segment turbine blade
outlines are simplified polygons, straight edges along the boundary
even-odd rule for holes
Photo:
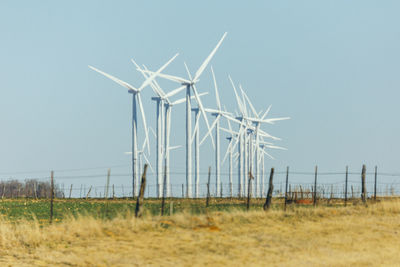
[[[205,121],[208,129],[210,129],[210,126],[204,109],[200,98],[197,92],[197,90],[194,84],[191,85],[191,86],[193,90],[196,100],[197,103]],[[212,136],[211,135],[211,139],[213,147],[214,149],[215,147],[214,140]]]
[[[241,101],[239,97],[235,86],[230,75],[228,75],[229,79],[234,90],[236,100],[240,111],[243,117],[244,113],[244,112]]]
[[[156,79],[155,79],[151,82],[156,86],[158,90],[161,94],[162,95],[165,97],[165,93],[159,85]],[[147,70],[148,72],[148,68],[144,65],[143,66],[144,70]]]
[[[275,158],[268,153],[264,150],[262,150],[263,153],[269,157],[274,160]]]
[[[210,135],[211,132],[215,126],[218,121],[220,117],[219,115],[218,115],[212,124],[205,136],[204,136],[200,142],[200,144],[201,146],[203,142],[204,142],[208,135]]]
[[[246,99],[253,113],[256,117],[257,118],[258,118],[258,114],[256,110],[252,104],[246,93],[244,91],[241,85],[240,88],[242,92],[242,93]]]
[[[239,87],[241,91],[242,95],[243,110],[246,117],[247,115],[248,117],[247,108],[246,102],[244,96],[244,92],[241,85],[239,83]]]
[[[264,146],[272,149],[287,150],[289,149],[286,148],[272,145],[264,145]]]
[[[220,127],[220,131],[221,130],[228,133],[232,135],[238,135],[238,132],[236,132],[231,130],[225,129],[227,128]]]
[[[154,73],[150,75],[150,77],[142,83],[142,84],[138,89],[138,91],[140,91],[144,88],[151,83],[152,80],[158,76],[158,74],[166,68],[179,54],[180,53],[177,53],[166,63]]]
[[[186,88],[185,84],[184,86],[182,86],[173,90],[165,95],[164,98],[168,98],[171,97],[180,92]]]
[[[88,67],[95,71],[112,80],[122,86],[132,91],[136,92],[139,90],[137,89],[131,85],[115,77],[100,70],[96,68],[89,65]]]
[[[154,137],[156,138],[156,134],[153,128],[151,127],[148,128],[151,130],[151,131]]]
[[[158,88],[157,87],[155,82],[157,81],[153,80],[150,84],[150,85],[155,93],[160,97],[163,97],[164,95],[164,93]],[[149,77],[149,76],[145,71],[141,69],[133,59],[130,60],[136,65],[138,71],[142,74],[145,79],[148,79]]]
[[[194,81],[198,80],[202,73],[209,63],[219,47],[221,45],[227,34],[227,32],[226,31],[216,46],[205,60],[199,68],[196,73],[193,80]]]
[[[222,113],[221,115],[225,117],[227,119],[234,122],[239,124],[242,125],[242,122],[241,121],[236,119],[236,118],[231,117],[230,115],[226,115]]]
[[[185,83],[189,84],[192,82],[183,78],[171,75],[161,73],[160,72],[157,76],[162,78],[176,82],[183,84]],[[144,71],[151,74],[152,74],[155,72],[149,71]]]
[[[272,124],[276,121],[278,121],[287,120],[291,118],[289,117],[283,117],[279,118],[272,118],[263,120],[260,122],[264,122],[267,123]]]
[[[178,146],[171,146],[170,145],[169,150],[173,150],[183,147],[180,145],[176,145]]]
[[[273,136],[266,132],[260,129],[259,130],[259,134],[262,136],[273,139],[273,140],[278,141],[282,139],[274,136]]]
[[[173,102],[172,105],[175,105],[180,104],[186,102],[186,98],[183,98],[179,99]],[[199,96],[203,96],[208,94],[208,92],[203,92],[205,93],[200,93]],[[193,96],[189,97],[192,99],[195,97]]]
[[[139,107],[141,112],[142,120],[144,128],[145,134],[146,142],[149,142],[148,134],[147,123],[146,124],[146,119],[143,107],[141,98],[140,93],[137,93],[138,100],[139,104]],[[150,154],[150,150],[148,145],[148,151]]]
[[[153,170],[152,166],[150,162],[144,153],[142,154],[145,159],[145,160],[148,164],[153,174],[154,174],[154,168]]]
[[[192,80],[192,77],[188,67],[185,61],[184,64],[184,65],[188,75],[189,79]]]
[[[232,129],[231,125],[230,120],[226,119],[228,123],[229,130],[233,131],[232,130]],[[224,107],[224,111],[227,112],[226,109],[225,105]],[[225,118],[226,118],[226,117],[225,116]]]
[[[273,105],[270,105],[265,112],[261,118],[262,120],[266,117],[270,110],[272,106]]]
[[[215,76],[212,65],[211,68],[211,70],[213,78],[215,90],[216,100],[218,109],[221,110],[221,105],[219,96],[218,89]]]
[[[231,145],[232,143],[232,138],[231,141],[230,141],[228,146],[226,152],[222,161],[222,163],[223,165],[226,159],[228,154],[229,154]]]

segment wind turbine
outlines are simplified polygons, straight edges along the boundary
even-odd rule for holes
[[[146,120],[141,99],[140,92],[153,81],[155,77],[169,65],[178,55],[178,53],[171,58],[171,59],[155,72],[151,74],[149,78],[144,81],[138,89],[129,84],[113,76],[95,68],[91,66],[88,67],[112,80],[122,86],[128,89],[128,92],[132,94],[132,109],[133,113],[132,118],[132,194],[134,198],[136,196],[137,186],[139,178],[137,172],[138,171],[137,164],[138,153],[137,148],[137,102],[139,103],[139,107],[141,112],[144,129],[145,133],[145,137],[148,143],[148,134]]]
[[[158,96],[153,100],[163,101],[165,110],[161,113],[157,104],[157,118],[161,118],[161,124],[164,125],[164,147],[163,151],[157,149],[156,160],[159,172],[158,172],[156,181],[158,190],[157,191],[157,196],[161,196],[162,194],[163,183],[164,179],[159,179],[162,178],[161,164],[160,159],[164,157],[164,164],[166,172],[166,181],[167,185],[166,196],[169,197],[170,195],[170,175],[169,168],[170,164],[169,157],[169,153],[170,127],[170,123],[172,107],[179,104],[186,102],[186,98],[179,99],[172,102],[169,98],[175,95],[187,87],[186,86],[182,86],[168,93],[164,93],[159,85],[155,79],[150,85]],[[160,136],[161,136],[159,129],[161,129],[157,120],[157,132],[156,136],[157,144],[161,143],[162,143]],[[132,61],[136,66],[137,68],[146,78],[148,71],[146,67],[142,70],[136,63],[133,59]],[[203,96],[208,94],[208,91],[203,93],[199,93],[199,97]],[[196,176],[197,185],[199,180],[199,175]],[[195,159],[199,163],[197,152]],[[189,98],[193,99],[194,95]],[[196,123],[197,127],[198,130],[198,123]],[[161,147],[161,144],[157,148]],[[198,146],[197,149],[198,152]]]
[[[231,115],[231,114],[227,112],[222,110],[219,95],[218,88],[214,72],[212,67],[211,65],[211,70],[213,78],[217,107],[217,109],[212,109],[206,108],[205,111],[211,113],[214,117],[215,115],[215,119],[209,130],[200,143],[200,145],[204,142],[208,135],[210,135],[213,128],[215,128],[215,161],[216,189],[216,195],[218,195],[221,189],[220,166],[220,134],[219,130],[220,126],[219,119],[220,121],[221,116],[227,115]]]
[[[156,101],[156,119],[157,117],[156,127],[156,195],[157,197],[161,197],[163,193],[163,187],[164,189],[163,180],[163,173],[162,162],[164,157],[165,165],[167,169],[166,176],[167,174],[166,180],[168,185],[170,180],[169,173],[169,132],[170,128],[169,124],[170,114],[170,108],[172,105],[168,98],[173,96],[183,90],[186,86],[182,86],[166,94],[159,85],[155,79],[150,84],[150,85],[157,96],[151,99]],[[131,58],[132,63],[136,66],[138,71],[147,79],[150,75],[145,71],[149,71],[148,70],[145,65],[142,70],[137,63]],[[170,189],[168,186],[166,192],[167,198],[170,194]],[[164,148],[163,145],[163,136],[164,138]]]
[[[158,76],[166,79],[174,81],[180,83],[186,87],[186,182],[187,186],[186,191],[187,197],[192,198],[192,155],[191,140],[192,136],[191,117],[191,103],[190,99],[191,91],[193,91],[197,103],[202,114],[208,129],[210,128],[203,105],[199,97],[196,86],[195,86],[207,66],[227,35],[226,31],[216,46],[202,64],[196,72],[193,78],[189,74],[189,80],[180,77],[164,74],[159,74]],[[214,147],[214,142],[211,137],[213,145]]]
[[[259,131],[261,123],[267,123],[272,124],[276,121],[291,119],[288,117],[277,118],[265,119],[271,109],[270,105],[261,118],[260,119],[259,115],[255,109],[249,98],[243,89],[241,85],[239,85],[244,100],[243,102],[245,106],[247,101],[254,117],[246,117],[246,120],[254,124],[255,126],[255,131],[253,132],[255,137],[255,174],[255,193],[256,197],[260,197],[260,166],[258,160],[260,156],[259,151],[260,151],[259,140],[260,136],[259,135]],[[250,150],[254,149],[251,145]],[[252,160],[252,157],[249,159]]]

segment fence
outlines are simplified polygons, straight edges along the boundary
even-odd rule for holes
[[[274,187],[273,197],[285,197],[286,178],[288,174],[288,192],[289,198],[312,198],[315,184],[315,178],[317,178],[317,198],[335,198],[339,199],[360,197],[362,192],[361,172],[317,172],[313,171],[307,172],[285,171],[275,171],[273,183]],[[127,198],[132,197],[132,183],[114,184],[113,179],[117,177],[130,182],[132,178],[130,173],[123,173],[111,174],[107,184],[107,174],[71,175],[57,175],[56,171],[54,175],[55,183],[55,198]],[[50,176],[34,178],[30,177],[23,182],[13,179],[0,182],[0,197],[5,198],[50,198]],[[400,195],[400,173],[378,172],[375,168],[374,172],[365,172],[366,196],[370,198],[376,195],[379,197]],[[243,183],[243,189],[240,196],[237,182],[229,183],[229,174],[221,173],[222,180],[219,193],[214,179],[210,184],[210,197],[231,198],[246,197],[248,193],[247,183]],[[268,187],[268,172],[260,176],[258,190],[255,179],[251,180],[250,198],[265,198]],[[176,198],[187,198],[187,188],[186,183],[173,183],[168,185],[169,189],[167,197]],[[155,180],[155,175],[148,174],[144,198],[157,198],[157,185],[150,182]],[[207,194],[207,183],[199,183],[198,198],[205,198]],[[201,173],[201,181],[207,181],[207,173]],[[181,175],[183,173],[170,172],[171,179],[177,174]],[[85,180],[85,184],[76,181],[81,179]],[[233,181],[237,181],[238,177],[234,174]],[[89,183],[95,178],[97,183]],[[103,185],[99,185],[99,181],[103,181]],[[215,179],[214,175],[210,176]]]

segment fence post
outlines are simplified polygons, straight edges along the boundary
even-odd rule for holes
[[[209,206],[210,192],[210,181],[211,171],[211,167],[209,167],[208,174],[207,190],[206,205],[207,208]]]
[[[267,194],[266,201],[263,207],[264,211],[269,210],[271,205],[272,200],[273,188],[273,182],[274,168],[271,168],[271,170],[269,182],[269,186]]]
[[[366,172],[366,165],[363,165],[362,169],[362,173],[361,177],[362,179],[361,183],[362,181],[361,196],[362,202],[365,203],[366,201],[366,186],[365,182]]]
[[[92,188],[92,187],[91,185],[86,196],[86,198],[87,200],[89,196]]]
[[[72,192],[73,184],[71,184],[70,189],[69,198],[71,198]]]
[[[285,192],[284,205],[284,209],[286,212],[287,200],[287,196],[288,186],[289,170],[289,166],[287,166],[286,173],[286,179]]]
[[[141,216],[142,210],[141,208],[144,197],[146,182],[146,174],[148,165],[146,164],[145,163],[143,173],[141,178],[141,182],[139,194],[137,198],[137,201],[135,211],[135,216],[136,218]]]
[[[318,168],[319,167],[315,166],[315,175],[314,190],[314,201],[313,199],[314,208],[317,204],[317,176]]]
[[[377,166],[375,166],[375,174],[374,189],[374,201],[376,201],[377,189]]]
[[[51,199],[50,206],[50,223],[52,223],[53,217],[53,209],[54,193],[54,171],[51,171],[51,190],[50,195]]]
[[[344,195],[345,201],[345,206],[347,206],[347,199],[348,183],[348,166],[346,166],[346,170],[345,185],[345,197]]]
[[[247,203],[246,207],[247,211],[249,210],[250,206],[250,202],[252,189],[252,185],[251,180],[254,178],[251,172],[251,170],[248,174],[248,188]]]
[[[112,186],[113,193],[112,194],[112,198],[115,199],[115,192],[114,183]]]

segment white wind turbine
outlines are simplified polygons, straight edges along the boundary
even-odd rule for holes
[[[213,78],[216,99],[217,109],[215,109],[205,108],[205,111],[211,113],[214,117],[215,115],[215,119],[209,130],[204,137],[200,143],[200,145],[204,142],[208,135],[210,135],[214,127],[215,129],[215,162],[216,188],[215,186],[216,192],[216,196],[220,193],[221,187],[220,189],[221,184],[220,171],[220,134],[219,130],[220,126],[220,118],[223,116],[227,116],[232,114],[222,110],[221,104],[219,96],[218,88],[215,76],[215,74],[212,67],[211,66],[211,70]]]
[[[157,110],[157,135],[156,133],[157,147],[156,159],[157,165],[157,176],[156,180],[157,188],[157,197],[160,197],[162,195],[162,191],[164,187],[163,183],[164,179],[162,174],[163,172],[161,165],[161,159],[164,158],[164,169],[166,172],[166,182],[167,186],[166,191],[166,196],[169,197],[171,193],[170,182],[170,169],[169,152],[171,148],[169,144],[170,140],[170,133],[171,115],[172,107],[179,104],[186,102],[186,98],[179,99],[172,102],[169,98],[175,95],[187,87],[186,86],[182,86],[167,93],[166,95],[159,85],[155,79],[150,85],[155,93],[159,96],[152,99],[158,101]],[[148,70],[145,66],[143,70],[132,59],[132,61],[136,66],[139,71],[147,78],[148,74]],[[163,103],[165,109],[163,113],[159,107],[159,103]],[[161,136],[164,136],[164,143],[163,150],[159,149],[162,147],[162,140]],[[199,93],[199,97],[203,96],[208,94],[208,91],[203,93]],[[162,134],[161,125],[165,126],[164,127],[164,134]],[[194,95],[189,98],[193,99]]]
[[[261,118],[260,118],[249,98],[241,86],[239,86],[241,90],[243,98],[245,99],[244,104],[248,103],[252,112],[254,117],[246,117],[246,120],[254,124],[255,128],[254,134],[255,136],[255,146],[250,146],[250,150],[254,151],[253,150],[254,147],[255,149],[255,185],[256,197],[260,197],[260,167],[258,159],[260,158],[260,153],[259,155],[260,150],[259,143],[260,139],[259,132],[261,124],[264,123],[272,124],[276,121],[286,120],[290,119],[289,117],[275,118],[265,119],[271,109],[270,105],[264,114]],[[252,157],[250,160],[252,161]],[[253,152],[251,155],[252,156]]]
[[[186,87],[186,185],[187,183],[186,193],[187,197],[192,198],[192,155],[191,140],[192,136],[191,115],[191,103],[190,99],[191,91],[192,90],[196,99],[199,109],[202,114],[208,129],[210,128],[203,105],[198,94],[197,89],[195,85],[198,82],[201,75],[222,43],[227,34],[226,31],[216,46],[205,60],[201,65],[195,74],[193,78],[189,74],[189,80],[179,77],[170,75],[162,74],[157,75],[160,77],[180,83]],[[214,142],[212,138],[213,147],[214,146]]]
[[[238,188],[239,192],[239,196],[243,196],[246,191],[247,193],[247,180],[248,170],[251,158],[249,153],[251,147],[249,144],[249,134],[256,132],[261,136],[275,140],[280,140],[280,138],[275,137],[263,131],[258,127],[252,125],[254,121],[267,123],[272,124],[276,121],[280,120],[289,119],[287,118],[277,118],[265,119],[266,113],[267,115],[269,108],[264,115],[262,119],[253,118],[248,116],[246,104],[244,91],[242,91],[242,98],[240,98],[238,94],[232,78],[228,76],[235,94],[235,96],[239,110],[241,114],[235,118],[228,116],[227,115],[227,119],[231,120],[239,124],[239,130],[237,133],[237,138],[235,143],[232,147],[236,147],[238,144],[238,181],[239,183]],[[223,161],[225,161],[228,154],[227,150]],[[230,145],[232,146],[231,142]]]
[[[148,133],[145,115],[141,99],[140,92],[153,81],[155,77],[169,65],[178,55],[177,54],[171,58],[171,59],[155,72],[151,74],[149,78],[145,80],[139,88],[136,88],[129,84],[115,77],[93,67],[89,65],[89,69],[90,68],[112,80],[122,86],[128,89],[128,92],[132,94],[132,107],[133,111],[132,120],[132,188],[132,194],[134,198],[136,196],[137,186],[139,178],[137,172],[138,171],[137,164],[138,153],[137,148],[137,102],[139,103],[139,107],[141,112],[144,129],[145,133],[145,137],[148,143]]]
[[[178,100],[176,103],[171,103],[168,98],[173,96],[183,90],[186,86],[182,86],[166,94],[154,79],[150,84],[157,97],[152,97],[152,100],[155,100],[157,104],[156,115],[157,120],[156,131],[157,131],[156,138],[156,196],[161,197],[163,193],[164,184],[163,183],[164,180],[163,175],[162,160],[164,159],[164,163],[166,167],[166,182],[169,186],[170,177],[169,170],[169,150],[170,116],[170,112],[173,104],[183,103],[185,99]],[[147,79],[149,75],[147,72],[148,70],[144,65],[144,69],[141,69],[137,63],[132,59],[131,61],[133,62],[139,72]],[[170,194],[170,187],[168,186],[166,192],[168,198]],[[164,138],[164,147],[163,144],[163,136]]]

